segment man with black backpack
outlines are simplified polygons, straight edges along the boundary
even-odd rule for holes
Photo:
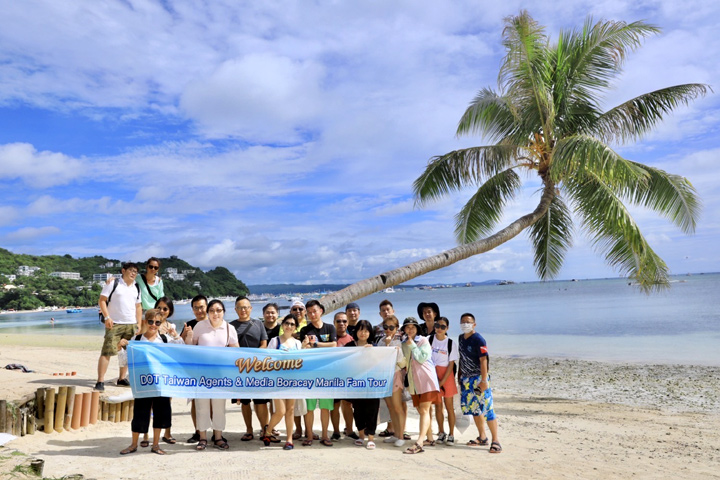
[[[142,315],[141,295],[139,287],[135,281],[139,269],[135,263],[128,262],[122,265],[122,278],[117,279],[103,286],[99,301],[101,317],[105,325],[105,337],[98,363],[98,376],[95,390],[104,391],[104,377],[110,361],[110,357],[117,355],[119,342],[127,343],[135,334]],[[117,383],[118,386],[130,386],[127,379],[128,367],[120,367],[119,375]]]

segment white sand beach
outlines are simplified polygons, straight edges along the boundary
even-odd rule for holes
[[[228,404],[228,425],[225,435],[231,446],[229,452],[210,448],[202,453],[182,442],[193,433],[186,400],[173,400],[173,433],[180,443],[162,446],[169,454],[163,457],[141,448],[135,454],[120,457],[119,451],[130,444],[130,424],[102,422],[75,430],[49,434],[39,432],[12,440],[0,448],[0,475],[4,478],[33,478],[12,470],[18,465],[26,465],[32,457],[44,459],[44,477],[57,478],[74,473],[96,479],[129,479],[134,478],[175,479],[184,477],[273,479],[282,478],[324,479],[353,477],[411,479],[438,477],[449,478],[720,478],[720,368],[673,365],[635,365],[535,358],[493,358],[491,369],[503,454],[489,455],[487,448],[467,447],[465,443],[477,435],[473,426],[455,434],[459,445],[428,447],[422,455],[402,455],[402,449],[380,443],[374,452],[359,448],[346,438],[327,448],[316,442],[311,448],[298,445],[293,451],[284,451],[279,447],[264,447],[260,441],[240,442],[244,427],[239,407]],[[0,334],[0,367],[16,362],[36,371],[32,374],[0,369],[0,399],[15,400],[44,386],[75,385],[80,391],[92,389],[101,339],[90,336],[15,335]],[[411,434],[418,429],[413,407],[407,427]],[[118,368],[112,360],[107,380],[113,380]],[[129,390],[108,386],[106,394],[124,393]],[[77,371],[75,377],[53,376],[55,372]]]

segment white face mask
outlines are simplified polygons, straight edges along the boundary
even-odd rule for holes
[[[461,327],[461,331],[465,334],[473,332],[474,328],[474,326],[473,324],[463,323],[459,326]]]

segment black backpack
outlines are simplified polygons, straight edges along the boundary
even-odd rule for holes
[[[163,342],[164,343],[168,343],[167,338],[165,334],[159,334]],[[135,338],[135,341],[140,341],[142,337],[142,334],[138,334]]]
[[[108,297],[107,302],[108,306],[110,302],[113,294],[117,287],[120,279],[116,277],[114,280],[113,287]],[[99,311],[99,321],[104,324],[105,322],[105,318],[102,312],[103,311]],[[136,282],[135,285],[139,295],[141,294],[139,285]]]

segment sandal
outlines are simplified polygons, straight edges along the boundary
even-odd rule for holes
[[[197,443],[200,439],[199,433],[197,432],[196,432],[185,442],[188,443]]]
[[[348,434],[349,433],[344,434],[346,435],[346,437],[353,439],[357,439],[359,438],[358,434],[353,431],[352,431]]]
[[[297,440],[301,438],[303,434],[296,432],[294,434],[293,432],[292,438],[293,440]]]
[[[500,453],[502,452],[502,448],[500,443],[495,441],[493,441],[489,450],[489,453]]]
[[[279,439],[274,435],[264,435],[261,439],[265,446],[270,446],[271,443],[280,443],[280,439]]]
[[[404,432],[403,435],[403,440],[411,440],[411,436],[406,432]]]
[[[175,438],[171,436],[169,437],[164,437],[163,435],[162,439],[165,443],[172,444],[176,444],[176,442],[177,442]]]
[[[364,443],[362,439],[356,439],[354,442],[355,445],[358,446],[363,446]]]
[[[154,446],[151,448],[151,452],[160,455],[165,455],[166,453],[164,450],[160,449],[159,444],[158,446]]]
[[[254,437],[253,433],[248,433],[250,432],[246,433],[241,437],[241,441],[249,441],[254,439]]]
[[[335,441],[339,441],[341,438],[341,436],[339,432],[334,432],[331,437],[331,440]]]
[[[274,429],[272,429],[271,434],[277,437],[281,436],[280,435],[280,432],[278,430]]]
[[[312,446],[313,442],[313,440],[311,439],[307,439],[302,442],[302,446]]]
[[[416,443],[416,444],[411,447],[408,448],[402,453],[407,454],[415,454],[424,452],[424,450],[422,446]]]
[[[394,436],[394,432],[389,431],[387,428],[386,429],[378,434],[379,437],[387,437]]]
[[[129,447],[119,452],[120,454],[121,455],[125,455],[129,454],[134,453],[137,451],[137,447]]]
[[[328,438],[324,438],[319,442],[323,445],[327,447],[331,447],[333,446],[333,442],[329,439]]]
[[[201,450],[205,450],[207,447],[207,440],[205,439],[200,439],[197,444],[196,446],[196,450],[201,451]]]
[[[435,440],[431,440],[431,441],[424,443],[423,447],[424,446],[434,447],[436,445],[436,441]]]
[[[487,437],[483,439],[479,437],[475,438],[477,439],[473,439],[468,442],[467,443],[468,446],[485,446],[489,444],[489,441]]]
[[[146,448],[150,445],[149,440],[143,440],[140,442],[140,446],[144,448]]]
[[[366,447],[366,448],[370,450],[374,450],[376,447],[375,442],[373,441],[369,441]]]
[[[221,439],[215,439],[214,442],[214,447],[223,450],[228,450],[229,446],[227,442],[224,438],[219,438]]]
[[[289,442],[288,442],[284,445],[283,449],[286,450],[292,450],[294,448],[294,444]]]

